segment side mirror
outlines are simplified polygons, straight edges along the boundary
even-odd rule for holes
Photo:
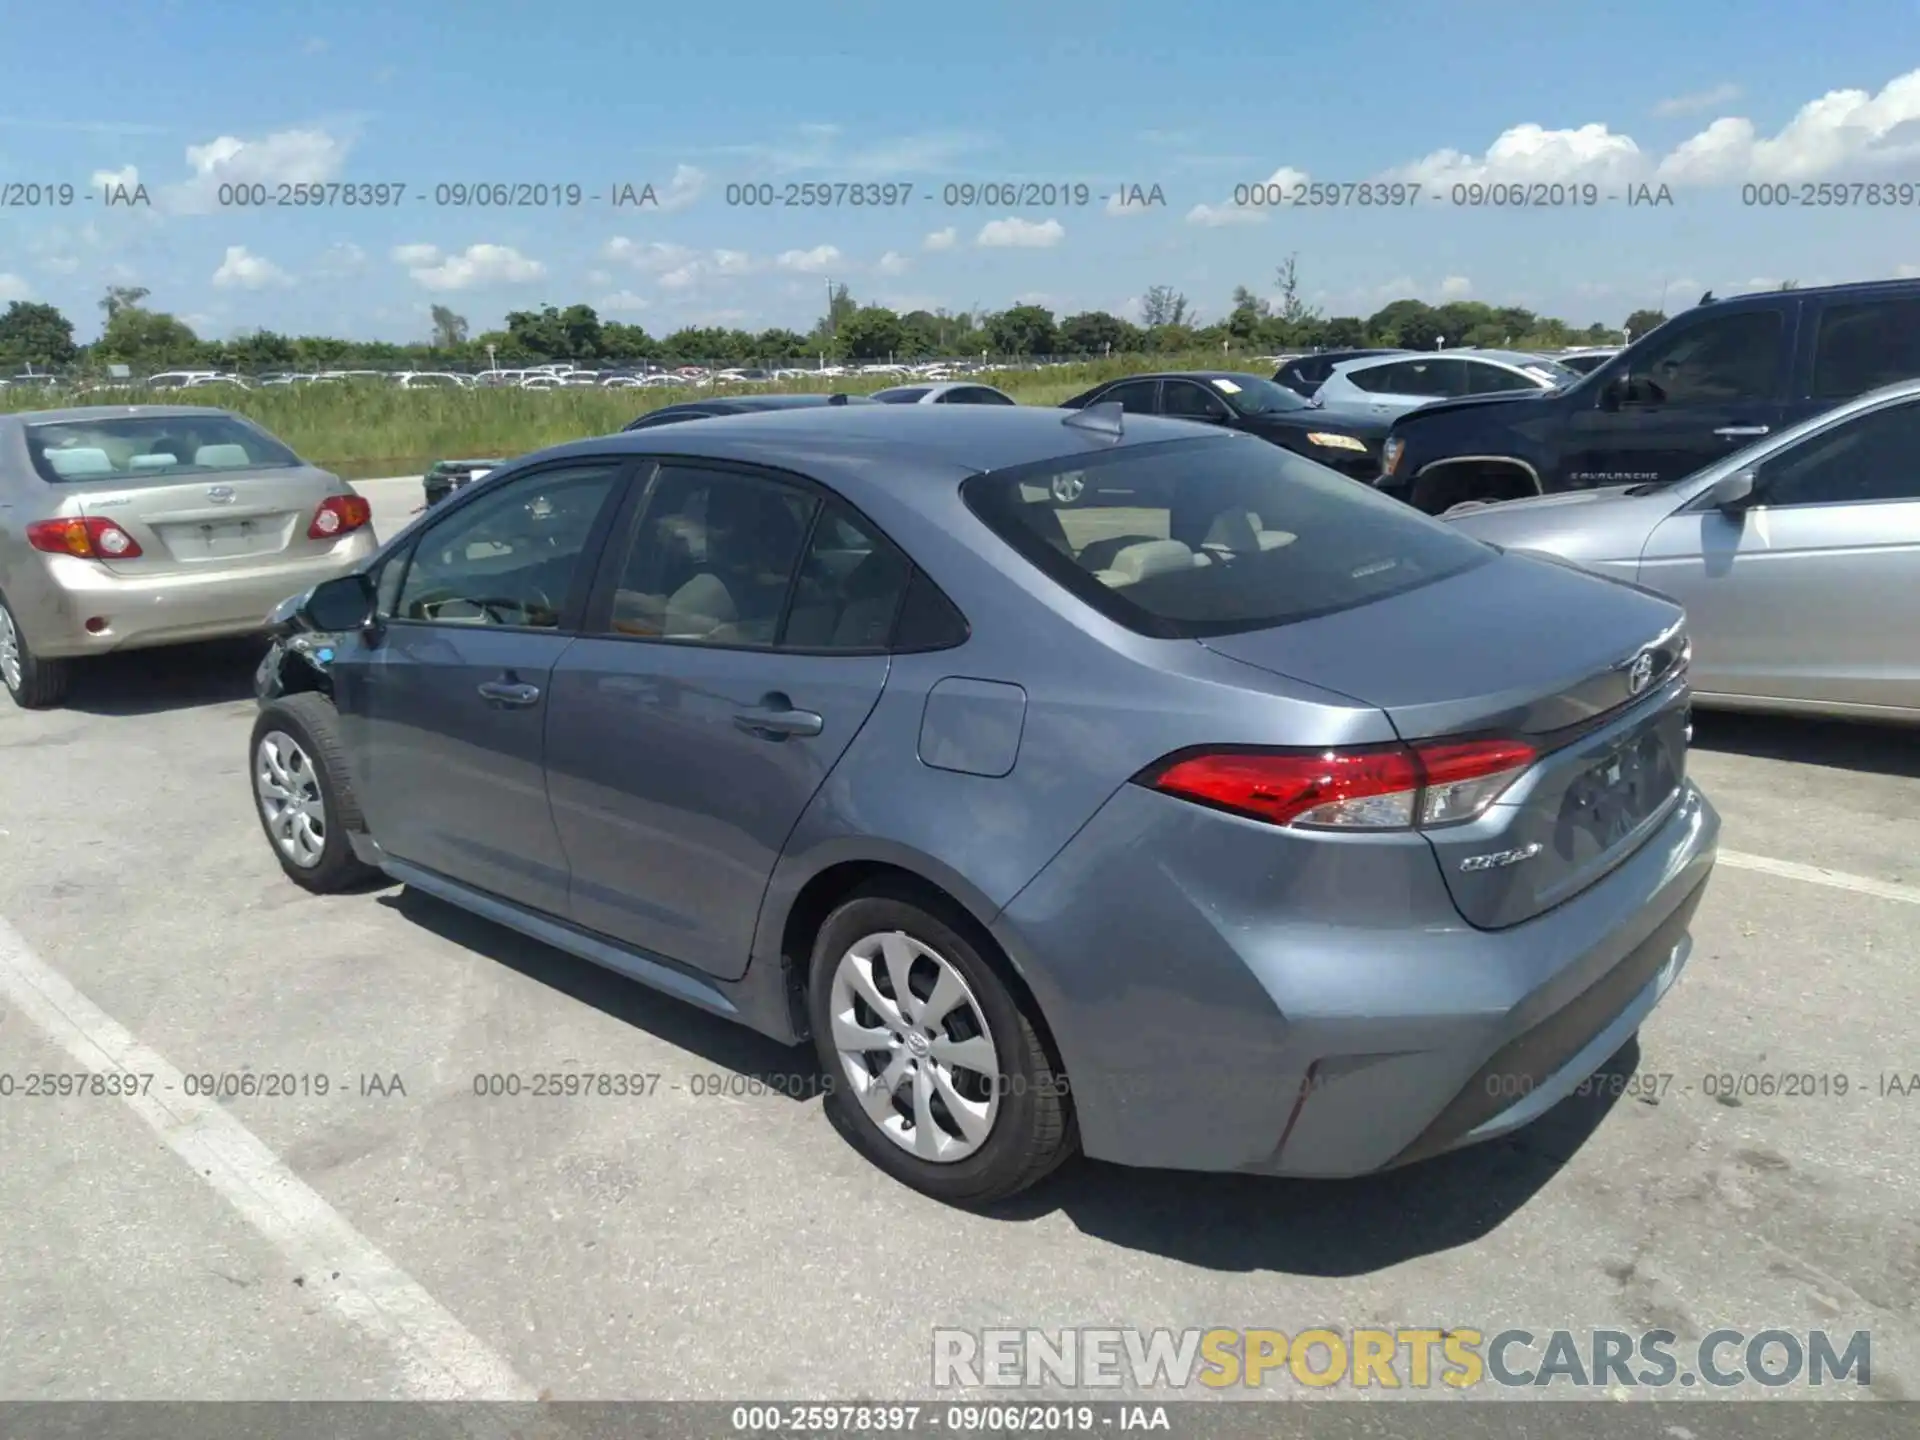
[[[354,573],[329,580],[315,587],[307,596],[300,612],[302,620],[314,631],[322,633],[341,633],[361,630],[373,622],[375,606],[375,590],[371,578],[363,573]]]
[[[1722,477],[1711,486],[1705,497],[1709,505],[1729,515],[1738,515],[1751,507],[1755,499],[1756,476],[1754,470],[1746,469]]]

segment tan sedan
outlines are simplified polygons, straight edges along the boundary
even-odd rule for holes
[[[280,600],[355,567],[375,549],[368,505],[344,481],[301,460],[281,442],[240,416],[219,409],[179,406],[117,406],[0,414],[0,679],[15,703],[31,709],[57,706],[67,693],[76,660],[93,655],[259,632]]]

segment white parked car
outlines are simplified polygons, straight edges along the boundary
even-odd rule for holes
[[[883,403],[898,404],[966,404],[1013,405],[1018,404],[1012,397],[993,387],[981,384],[961,381],[957,382],[935,382],[891,387],[874,392],[871,398]]]
[[[1544,393],[1579,381],[1581,375],[1548,357],[1524,352],[1461,349],[1452,351],[1391,354],[1349,360],[1337,365],[1312,396],[1314,404],[1337,410],[1364,410],[1381,416],[1396,416],[1442,399],[1510,392]]]

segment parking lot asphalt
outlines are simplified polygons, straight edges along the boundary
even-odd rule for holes
[[[1615,1068],[1638,1067],[1640,1094],[1575,1099],[1511,1138],[1374,1180],[1339,1184],[1139,1172],[1083,1161],[990,1216],[950,1211],[884,1179],[823,1121],[810,1059],[399,887],[316,899],[283,880],[261,836],[246,771],[253,644],[113,657],[90,670],[60,712],[0,711],[0,1075],[77,1070],[104,1046],[176,1095],[0,1099],[0,1399],[669,1398],[927,1396],[933,1326],[1571,1328],[1871,1331],[1874,1396],[1920,1398],[1920,1093],[1899,1093],[1920,1068],[1920,748],[1911,732],[1732,716],[1700,716],[1692,769],[1724,814],[1726,852],[1695,923],[1691,966]],[[642,1096],[541,1099],[479,1096],[475,1078],[555,1070],[656,1076]],[[288,1094],[192,1102],[181,1076],[275,1075]],[[419,501],[398,483],[369,486],[383,532]],[[1759,1077],[1791,1074],[1816,1093],[1788,1098]]]

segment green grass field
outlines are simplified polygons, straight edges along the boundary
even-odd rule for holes
[[[164,393],[115,391],[110,403],[181,403],[229,408],[254,420],[312,462],[351,479],[421,473],[437,459],[511,457],[558,443],[616,431],[641,413],[669,403],[733,392],[718,390],[560,388],[549,391],[398,389],[381,382],[343,382],[246,390],[214,386]],[[1219,356],[1185,357],[1130,357],[1032,372],[989,373],[977,377],[1028,404],[1053,405],[1105,379],[1150,368],[1193,368],[1221,363]],[[901,380],[889,377],[849,376],[777,388],[863,394]],[[19,410],[63,402],[15,391],[0,391],[0,410]],[[77,403],[103,403],[108,397],[85,397]]]

